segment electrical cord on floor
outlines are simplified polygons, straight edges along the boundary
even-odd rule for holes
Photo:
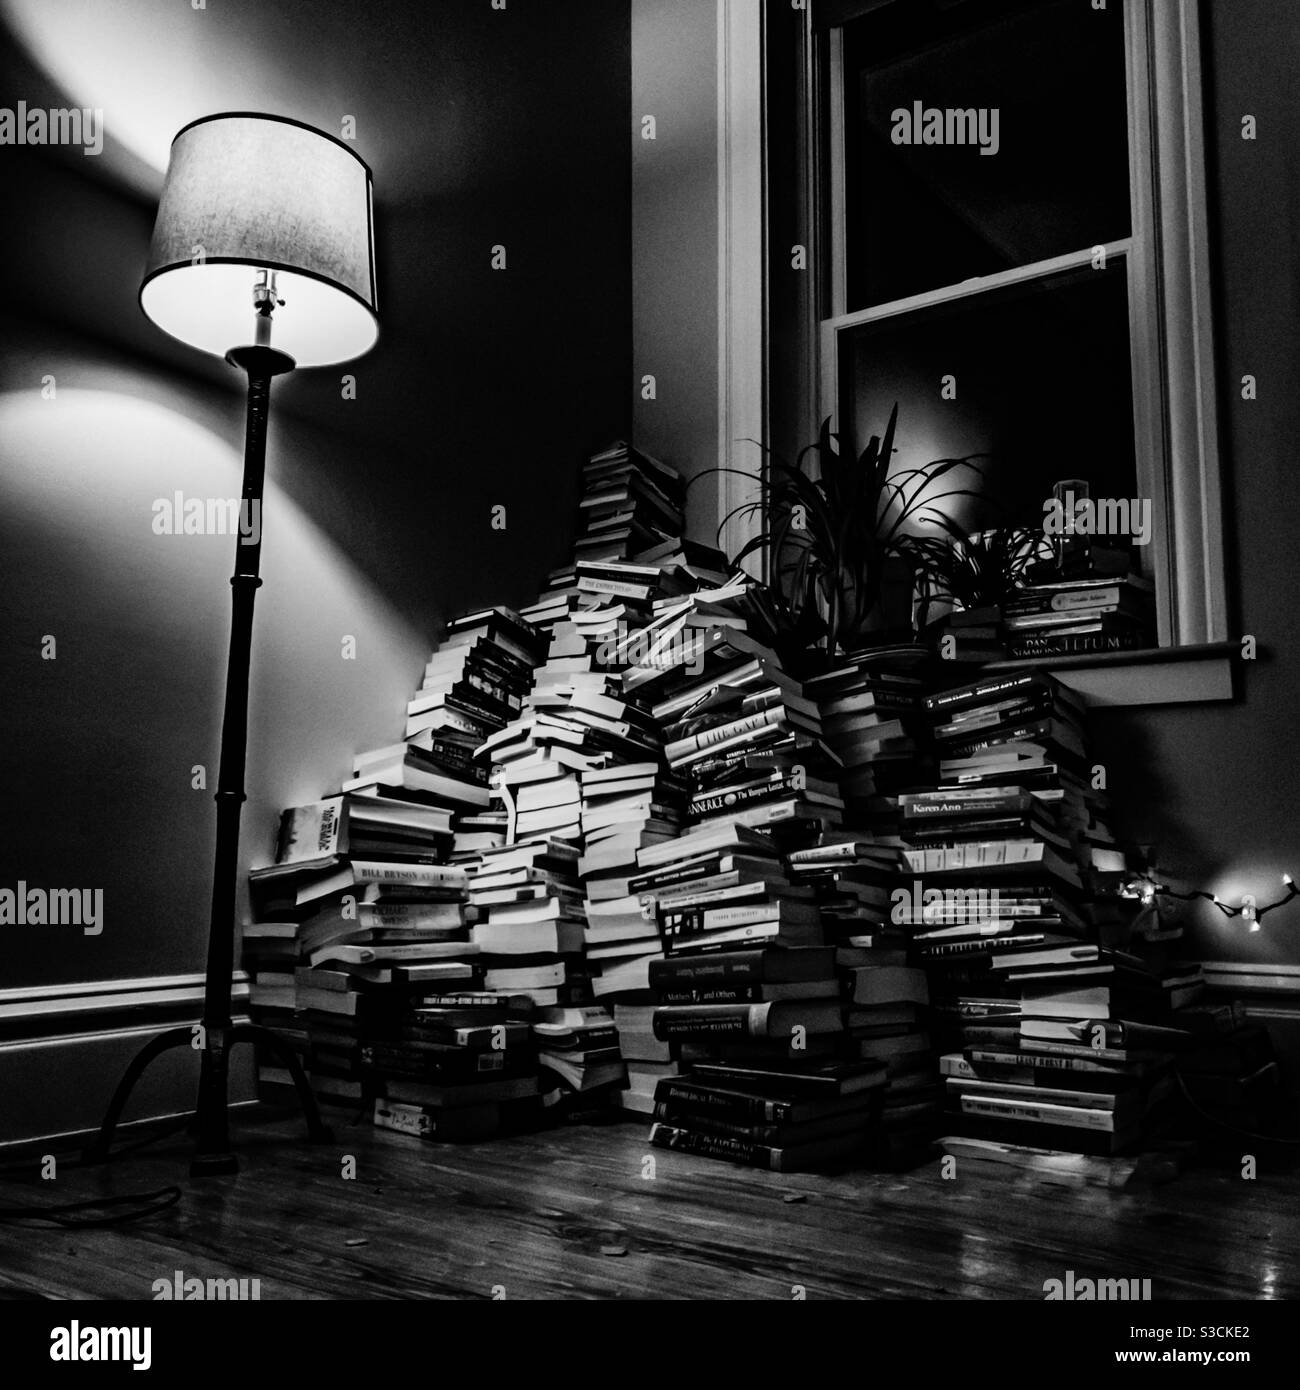
[[[94,1198],[76,1202],[22,1207],[0,1207],[0,1223],[29,1221],[44,1222],[68,1228],[95,1228],[119,1225],[159,1213],[177,1204],[184,1193],[178,1186],[170,1185],[153,1191],[129,1193],[114,1197]],[[187,1127],[192,1117],[187,1115],[168,1125],[110,1151],[107,1163],[155,1143]],[[0,1178],[33,1178],[31,1161],[24,1164],[10,1164],[0,1169]],[[55,1161],[65,1168],[90,1167],[79,1154]],[[81,1217],[72,1214],[119,1207],[132,1209],[100,1217],[89,1216]]]
[[[1220,1128],[1236,1135],[1266,1143],[1286,1145],[1300,1145],[1300,1138],[1291,1138],[1279,1135],[1267,1135],[1243,1128],[1216,1116],[1205,1109],[1193,1098],[1181,1073],[1174,1072],[1185,1102],[1202,1118]]]
[[[179,1186],[171,1185],[154,1191],[133,1193],[50,1206],[0,1208],[0,1220],[13,1222],[32,1221],[49,1223],[68,1229],[87,1229],[114,1226],[159,1213],[177,1204],[183,1195]],[[78,1217],[72,1215],[77,1212],[92,1212],[115,1207],[133,1208],[114,1215]]]

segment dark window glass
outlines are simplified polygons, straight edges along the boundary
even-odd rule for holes
[[[850,312],[1127,236],[1130,230],[1126,82],[1122,4],[1095,11],[1088,0],[896,0],[845,26],[847,285]]]
[[[984,454],[982,478],[961,469],[941,485],[973,488],[981,498],[949,498],[941,504],[968,532],[996,525],[1043,526],[1043,502],[1059,479],[1086,479],[1092,498],[1137,498],[1126,279],[1122,263],[1113,260],[1107,270],[1083,270],[985,293],[845,331],[841,334],[841,419],[853,432],[847,446],[860,448],[872,434],[882,434],[894,402],[899,405],[894,470],[921,467],[939,458]]]

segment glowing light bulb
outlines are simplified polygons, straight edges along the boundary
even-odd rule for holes
[[[1289,887],[1294,886],[1294,880],[1289,873],[1284,873],[1282,877],[1283,884]]]

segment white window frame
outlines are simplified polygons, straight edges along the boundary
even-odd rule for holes
[[[757,477],[763,468],[763,448],[768,442],[768,305],[766,291],[767,220],[765,139],[764,32],[762,0],[716,0],[718,72],[718,322],[719,326],[718,401],[718,465],[726,470],[717,476],[718,522],[756,496],[754,485],[738,471]],[[723,531],[722,546],[730,556],[761,530],[761,518],[753,514],[732,519]],[[757,578],[766,579],[770,557],[764,552],[748,557],[745,568]]]
[[[1122,261],[1127,271],[1138,488],[1152,503],[1155,533],[1147,560],[1155,583],[1160,647],[1226,642],[1228,629],[1210,267],[1201,53],[1196,0],[1124,0],[1129,127],[1131,235],[1106,244],[1107,262]],[[1092,263],[1093,247],[852,313],[847,312],[843,29],[832,29],[828,37],[829,172],[824,244],[829,254],[830,316],[821,322],[816,379],[821,382],[819,418],[839,418],[839,349],[842,334],[866,324],[1052,275]]]

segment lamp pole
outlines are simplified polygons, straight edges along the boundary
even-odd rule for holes
[[[232,588],[232,610],[216,803],[217,822],[202,1024],[197,1032],[188,1026],[165,1031],[146,1045],[128,1067],[113,1097],[99,1133],[86,1152],[86,1162],[99,1163],[108,1159],[114,1131],[135,1083],[153,1059],[174,1047],[202,1047],[196,1114],[197,1148],[191,1163],[192,1176],[217,1176],[238,1172],[238,1161],[229,1144],[229,1057],[231,1045],[242,1040],[259,1044],[276,1053],[292,1075],[313,1142],[331,1138],[298,1057],[285,1040],[264,1026],[233,1023],[231,1001],[241,812],[244,801],[251,643],[255,596],[260,585],[261,526],[237,534]],[[266,444],[272,379],[295,369],[295,359],[269,346],[275,280],[271,274],[255,290],[256,344],[230,350],[225,360],[248,376],[241,515],[260,515],[264,486]]]

